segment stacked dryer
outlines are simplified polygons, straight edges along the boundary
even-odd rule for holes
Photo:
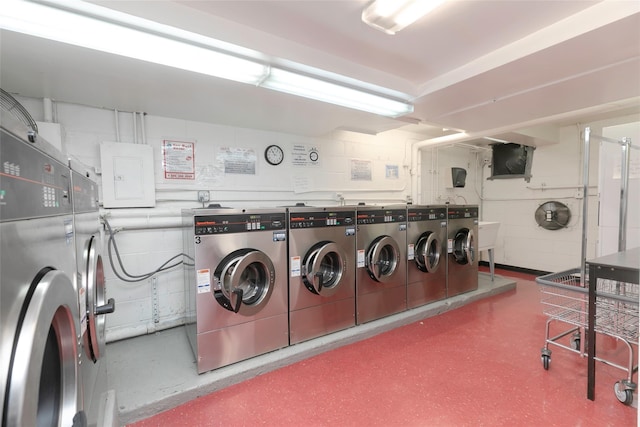
[[[89,178],[89,172],[81,165],[74,161],[70,161],[71,173],[74,237],[76,269],[75,276],[79,299],[80,333],[82,340],[82,350],[80,354],[82,381],[83,404],[89,425],[102,425],[106,422],[117,419],[114,392],[109,392],[107,385],[107,364],[105,354],[106,341],[105,336],[106,314],[114,312],[115,304],[113,299],[106,300],[105,280],[101,252],[102,244],[101,240],[97,184]]]
[[[403,311],[407,309],[406,294],[406,253],[407,249],[406,232],[407,223],[406,218],[407,210],[406,205],[391,205],[389,206],[358,206],[356,214],[357,218],[356,293],[356,322],[361,324]]]
[[[289,221],[289,298],[290,344],[294,344],[347,328],[355,325],[355,221],[355,209],[343,207],[317,208],[308,207],[294,207],[288,209]]]
[[[447,212],[448,248],[447,295],[450,297],[478,289],[478,256],[476,246],[476,237],[478,233],[478,205],[449,205]]]
[[[185,261],[185,278],[187,302],[187,335],[197,361],[198,372],[201,373],[287,346],[288,338],[286,210],[282,208],[267,209],[191,209],[183,211],[184,231],[184,249],[188,257]]]
[[[86,421],[82,407],[78,358],[78,342],[79,320],[77,291],[74,286],[74,250],[72,208],[70,198],[69,168],[59,153],[53,153],[46,142],[41,142],[21,124],[13,123],[10,116],[3,114],[0,132],[0,266],[0,416],[3,426],[24,426],[47,425],[63,426],[80,425]]]
[[[446,288],[447,246],[447,206],[416,206],[408,205],[407,210],[407,237],[408,253],[407,276],[407,307],[411,309],[428,303],[446,298],[447,294]]]

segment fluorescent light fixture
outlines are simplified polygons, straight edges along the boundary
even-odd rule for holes
[[[364,9],[361,16],[362,21],[374,28],[392,35],[410,25],[420,18],[434,9],[446,0],[374,0]]]
[[[3,7],[0,13],[0,27],[9,30],[109,53],[194,72],[241,82],[256,84],[264,78],[268,69],[265,65],[255,62],[184,42],[102,20],[31,2],[8,0],[3,0]],[[93,5],[92,12],[104,14],[108,9]],[[61,3],[72,7],[72,3]]]
[[[268,78],[260,85],[271,89],[347,107],[386,116],[396,117],[413,112],[413,106],[405,102],[391,99],[311,77],[280,69],[272,68]]]
[[[246,56],[249,50],[200,35],[116,11],[87,2],[63,0],[26,1],[22,0],[3,0],[3,6],[0,11],[0,28],[109,53],[194,72],[264,87],[296,95],[390,117],[398,117],[413,111],[413,106],[409,103],[361,90],[337,81],[333,82],[289,71],[272,68],[258,60]]]

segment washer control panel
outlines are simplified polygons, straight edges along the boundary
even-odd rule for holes
[[[382,209],[380,210],[373,210],[359,211],[357,214],[357,224],[360,225],[377,224],[406,222],[406,209]]]
[[[448,219],[478,219],[478,207],[448,207]]]
[[[286,221],[285,214],[280,212],[274,213],[248,214],[215,215],[195,216],[194,221],[195,235],[204,235],[225,234],[285,230],[286,228]]]
[[[326,227],[345,226],[354,226],[355,211],[319,211],[317,212],[290,212],[289,223],[290,229],[301,229]]]
[[[437,220],[445,220],[447,215],[447,210],[444,206],[440,208],[423,208],[409,209],[407,213],[407,220],[410,222],[424,221]]]

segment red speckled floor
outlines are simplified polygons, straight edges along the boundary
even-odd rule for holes
[[[449,312],[387,332],[366,340],[339,348],[260,376],[195,400],[131,425],[136,427],[162,426],[404,426],[632,426],[637,424],[637,409],[619,403],[613,392],[613,384],[627,375],[622,371],[598,362],[596,374],[596,401],[586,400],[586,358],[554,347],[549,371],[543,370],[539,352],[544,343],[545,317],[542,313],[537,286],[532,276],[499,271],[501,275],[516,277],[518,282],[515,290],[479,301]],[[623,344],[607,337],[599,337],[598,352],[623,364],[628,356]]]

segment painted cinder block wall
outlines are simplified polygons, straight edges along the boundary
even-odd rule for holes
[[[182,252],[181,209],[201,206],[197,201],[197,190],[208,190],[212,202],[228,206],[247,207],[283,206],[298,202],[325,206],[363,202],[370,204],[404,203],[417,190],[417,204],[479,204],[482,220],[501,222],[495,253],[496,263],[545,271],[558,271],[578,266],[580,261],[582,197],[576,188],[582,186],[582,126],[569,126],[559,130],[560,143],[540,146],[535,150],[531,183],[521,179],[488,181],[490,153],[486,150],[462,145],[422,149],[420,153],[419,189],[411,189],[411,145],[418,141],[417,136],[403,132],[390,132],[381,137],[347,132],[335,132],[320,139],[146,115],[145,120],[146,142],[154,149],[156,208],[102,209],[103,213],[117,230],[116,239],[125,266],[131,274],[145,273],[153,270],[170,257]],[[117,299],[117,311],[109,317],[107,336],[109,341],[145,334],[182,324],[184,315],[184,287],[182,271],[178,268],[157,274],[153,278],[137,283],[128,283],[117,278],[110,266],[105,244],[104,250],[108,296]],[[100,143],[116,141],[115,114],[113,110],[54,101],[54,120],[61,125],[62,149],[89,167],[100,172]],[[195,142],[196,179],[192,181],[167,181],[163,176],[161,146],[164,139]],[[288,157],[294,145],[316,146],[321,156],[318,166],[292,166],[288,160],[276,167],[268,165],[261,155],[268,144],[280,144]],[[225,174],[216,162],[216,152],[223,146],[250,148],[255,150],[257,165],[256,175]],[[568,228],[557,231],[542,230],[535,222],[533,214],[537,206],[548,200],[559,200],[568,205],[573,216]],[[589,197],[589,256],[595,254],[597,235],[597,197]],[[355,159],[369,162],[373,176],[370,181],[351,181],[351,163]],[[133,114],[121,112],[118,116],[121,142],[133,143]],[[453,166],[467,169],[466,188],[449,188],[447,174]],[[18,98],[38,121],[44,117],[42,99]],[[595,195],[598,179],[598,144],[592,144],[590,189]],[[638,120],[637,116],[588,124],[598,134],[604,126]],[[398,177],[387,177],[387,166],[397,167]],[[138,140],[143,137],[138,123]],[[100,187],[102,177],[95,177]]]

